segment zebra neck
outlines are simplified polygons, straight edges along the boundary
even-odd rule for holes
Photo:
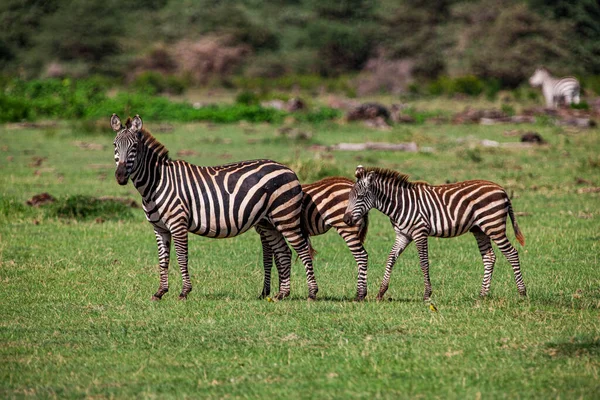
[[[156,190],[164,170],[170,159],[162,152],[163,148],[157,149],[150,145],[146,141],[141,141],[139,147],[135,165],[131,174],[131,179],[133,184],[141,195],[145,201],[149,201]]]
[[[392,219],[401,207],[398,207],[402,197],[413,197],[407,192],[411,192],[414,190],[411,186],[404,183],[390,182],[379,182],[379,184],[374,185],[375,203],[373,207]]]

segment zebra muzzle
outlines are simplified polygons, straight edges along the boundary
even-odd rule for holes
[[[345,223],[349,226],[354,226],[355,224],[353,220],[352,215],[349,213],[345,213],[343,219],[344,223]]]
[[[119,163],[115,172],[115,177],[117,181],[120,185],[126,185],[128,180],[128,176],[126,168],[125,163]]]

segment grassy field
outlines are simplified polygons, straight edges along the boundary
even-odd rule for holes
[[[140,209],[119,208],[116,212],[88,204],[94,196],[119,196],[141,201],[131,184],[123,188],[114,181],[112,134],[106,118],[106,129],[97,132],[79,123],[61,123],[41,129],[4,125],[0,129],[0,398],[161,398],[279,398],[600,398],[600,194],[581,189],[600,186],[600,129],[575,131],[546,125],[401,125],[382,132],[356,124],[329,123],[299,128],[313,133],[311,140],[299,141],[278,136],[276,125],[174,125],[172,130],[146,119],[145,124],[175,157],[206,166],[251,158],[270,158],[290,164],[305,182],[335,173],[351,177],[357,164],[392,168],[433,183],[476,178],[492,180],[506,187],[513,197],[513,205],[528,245],[518,247],[529,298],[520,300],[509,265],[499,252],[489,299],[477,298],[484,269],[472,235],[451,239],[430,239],[431,274],[437,314],[422,303],[423,283],[414,244],[399,258],[385,302],[374,301],[394,234],[387,219],[373,210],[366,248],[369,253],[369,294],[367,302],[355,303],[356,267],[342,240],[333,232],[312,240],[319,253],[314,264],[320,288],[317,301],[309,304],[302,263],[294,262],[291,298],[276,303],[257,299],[263,285],[259,236],[252,232],[227,241],[190,237],[190,271],[194,288],[187,302],[176,301],[181,285],[178,268],[170,268],[171,291],[159,302],[148,301],[158,286],[157,251],[153,232]],[[416,153],[368,152],[327,152],[311,146],[364,141],[415,142],[428,151]],[[504,133],[515,129],[538,131],[549,144],[529,148],[509,144],[519,139]],[[58,205],[36,208],[24,205],[27,198],[45,191],[58,198]],[[87,210],[86,218],[66,218],[58,206]],[[505,144],[497,147],[482,147],[483,139]]]

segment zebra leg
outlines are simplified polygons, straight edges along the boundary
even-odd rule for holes
[[[384,295],[388,289],[391,276],[392,270],[397,259],[411,241],[410,239],[402,234],[397,233],[395,241],[393,246],[391,250],[386,264],[386,268],[379,292],[377,296],[377,300],[382,300]]]
[[[282,236],[281,242],[275,253],[275,263],[279,277],[279,290],[275,297],[278,301],[290,295],[290,286],[291,264],[292,253]]]
[[[263,289],[260,298],[265,298],[270,294],[271,278],[271,274],[273,262],[273,252],[271,247],[268,241],[267,235],[258,227],[255,228],[260,235],[263,253],[264,278]]]
[[[423,274],[424,280],[425,289],[423,299],[425,301],[429,300],[432,294],[432,290],[429,273],[428,247],[428,240],[427,235],[414,240],[415,242],[419,256],[420,262],[420,266]]]
[[[492,240],[493,240],[510,263],[512,267],[518,291],[521,296],[526,297],[526,289],[521,272],[520,268],[520,264],[518,255],[518,251],[514,248],[504,233],[500,234],[502,235],[492,236]]]
[[[358,232],[356,229],[348,230],[339,228],[338,232],[342,238],[343,238],[352,254],[357,264],[358,269],[357,284],[357,290],[356,301],[363,301],[367,294],[367,279],[368,255],[361,242],[358,236]]]
[[[181,292],[179,296],[179,300],[185,300],[187,296],[192,290],[191,282],[188,271],[188,233],[186,225],[180,225],[171,229],[171,232],[173,239],[183,283]]]
[[[291,260],[292,255],[283,235],[278,230],[271,226],[269,227],[261,226],[257,229],[261,234],[261,240],[263,240],[263,251],[271,254],[269,261],[265,255],[263,259],[265,263],[265,284],[266,286],[267,263],[269,268],[269,281],[270,279],[270,271],[272,267],[273,253],[275,257],[275,264],[278,271],[279,279],[279,292],[274,296],[278,301],[290,295],[290,290]],[[266,288],[263,288],[263,295],[264,293]],[[268,249],[265,251],[265,244]]]
[[[161,299],[164,294],[168,292],[168,271],[170,254],[171,234],[168,230],[165,230],[155,226],[154,229],[158,248],[158,252],[160,273],[160,285],[158,291],[150,298],[155,301]]]
[[[479,230],[473,232],[479,248],[480,254],[481,254],[484,266],[484,273],[482,285],[480,293],[480,297],[485,297],[489,292],[495,262],[496,258],[492,247],[490,238],[485,234]]]

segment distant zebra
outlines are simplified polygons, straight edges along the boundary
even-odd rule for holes
[[[526,296],[526,288],[521,274],[517,250],[511,244],[506,236],[506,226],[507,214],[511,219],[517,240],[524,246],[524,238],[515,220],[510,200],[502,187],[489,181],[475,180],[437,186],[433,186],[423,182],[410,182],[407,176],[391,170],[358,166],[356,172],[357,180],[350,194],[348,206],[343,220],[351,226],[373,207],[389,216],[396,233],[396,238],[388,259],[384,276],[377,299],[382,299],[388,288],[392,269],[397,258],[411,241],[415,241],[418,252],[425,285],[424,300],[428,300],[432,293],[429,275],[428,244],[428,237],[455,237],[470,231],[475,236],[484,264],[484,274],[480,296],[486,296],[489,291],[495,260],[491,239],[495,242],[512,266],[518,291],[522,296]]]
[[[142,127],[142,119],[138,116],[127,120],[124,128],[117,114],[111,116],[111,126],[116,133],[115,143],[116,181],[125,186],[129,178],[142,196],[144,211],[149,222],[153,225],[158,247],[160,272],[160,287],[151,299],[158,300],[168,291],[168,270],[171,239],[174,243],[183,282],[183,287],[179,299],[185,299],[192,288],[188,272],[188,232],[213,238],[226,238],[236,236],[259,224],[271,236],[283,244],[275,249],[278,253],[284,251],[285,238],[297,252],[305,267],[310,298],[314,299],[318,290],[311,259],[309,237],[301,218],[302,193],[300,184],[295,173],[287,167],[270,160],[254,160],[213,167],[200,167],[181,160],[170,160],[167,149]],[[290,294],[290,278],[291,262],[282,258],[278,299]]]
[[[358,267],[357,290],[356,300],[364,300],[367,293],[367,263],[368,255],[363,245],[368,229],[368,214],[365,214],[361,220],[353,226],[347,225],[342,219],[348,203],[349,194],[354,183],[350,179],[339,177],[329,177],[314,183],[302,185],[302,189],[304,193],[303,202],[303,217],[308,230],[312,237],[326,233],[332,226],[345,241],[355,259]],[[268,232],[262,232],[262,226],[256,226],[261,237],[265,275],[262,297],[267,297],[270,292],[270,283],[274,249],[285,244],[275,238],[270,237]],[[287,257],[280,262],[287,262],[291,255],[288,248],[288,253],[280,252],[279,255]],[[276,264],[281,261],[276,257]]]
[[[537,87],[541,86],[546,103],[546,108],[556,108],[563,100],[567,106],[573,103],[579,104],[580,100],[580,86],[579,82],[576,78],[572,77],[554,78],[547,69],[542,67],[537,69],[529,79],[530,86]]]

